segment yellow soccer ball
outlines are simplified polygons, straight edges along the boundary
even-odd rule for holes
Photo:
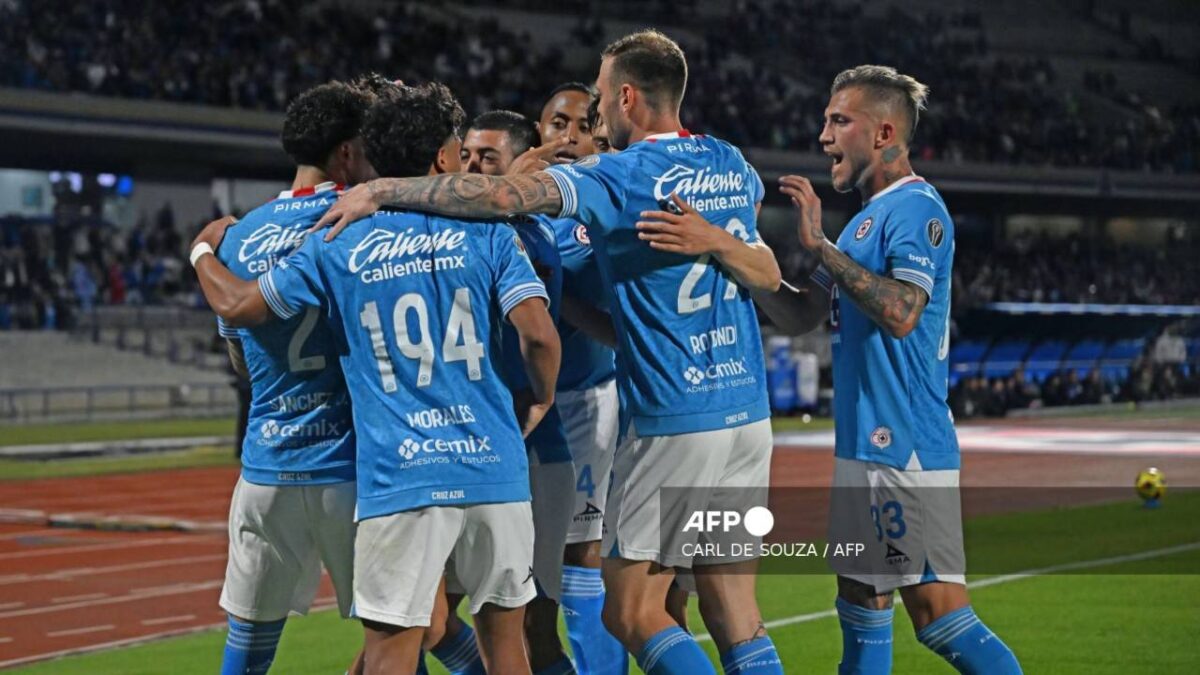
[[[1166,483],[1164,474],[1157,468],[1151,467],[1140,472],[1137,477],[1135,483],[1135,488],[1139,497],[1146,501],[1162,499],[1166,491]]]

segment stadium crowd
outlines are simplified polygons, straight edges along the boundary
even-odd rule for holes
[[[696,38],[688,42],[692,81],[683,116],[689,126],[710,131],[740,146],[816,151],[824,87],[836,64],[887,62],[928,82],[936,93],[913,152],[917,158],[1182,172],[1196,172],[1200,129],[1200,110],[1180,107],[1168,113],[1121,91],[1128,116],[1122,123],[1104,123],[1088,118],[1081,93],[1107,98],[1118,96],[1115,76],[1102,70],[1088,77],[1087,93],[1064,88],[1052,66],[1044,60],[1000,57],[990,51],[977,10],[917,13],[892,5],[883,17],[864,17],[862,5],[823,1],[739,0],[718,17],[673,13]],[[550,47],[535,48],[531,35],[511,33],[490,19],[439,16],[410,4],[382,4],[369,16],[356,9],[313,4],[300,11],[278,0],[170,5],[108,0],[92,4],[0,2],[0,85],[278,111],[300,91],[318,83],[376,69],[407,81],[441,80],[451,86],[469,113],[498,108],[524,110],[559,81],[591,78],[563,66],[565,49],[595,49],[604,35],[603,5],[589,4],[575,27]],[[884,31],[904,33],[905,40],[877,40],[870,37]],[[792,65],[807,64],[803,74]]]

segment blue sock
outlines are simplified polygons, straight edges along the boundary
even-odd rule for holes
[[[577,672],[570,658],[564,655],[560,660],[541,670],[534,673],[534,675],[576,675]]]
[[[781,660],[770,637],[764,636],[759,638],[733,646],[729,651],[722,655],[721,662],[725,675],[783,675]]]
[[[626,675],[628,671],[628,654],[622,644],[607,631],[602,622],[601,615],[605,594],[600,570],[596,569],[564,565],[561,606],[578,675]]]
[[[638,663],[646,675],[717,675],[707,656],[693,637],[677,625],[663,630],[651,637],[645,644],[638,659]]]
[[[983,674],[992,675],[1020,675],[1022,671],[1014,654],[975,614],[969,605],[938,618],[917,633],[917,638],[922,644],[942,657],[959,672],[969,675]]]
[[[221,675],[262,675],[268,672],[273,661],[278,643],[287,618],[272,622],[244,622],[230,615],[228,619],[229,629],[225,646]]]
[[[475,638],[475,632],[471,626],[463,624],[463,628],[449,643],[445,640],[431,651],[432,653],[452,675],[485,675],[485,671]]]
[[[835,602],[843,637],[843,653],[838,669],[839,675],[887,675],[891,672],[892,660],[892,631],[893,609],[877,610],[857,606],[838,597]]]

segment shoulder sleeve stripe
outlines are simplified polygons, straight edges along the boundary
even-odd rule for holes
[[[266,273],[258,277],[258,281],[259,289],[271,310],[280,318],[285,320],[291,318],[297,314],[297,311],[291,308],[278,293],[273,280],[274,268]]]
[[[229,326],[219,317],[217,317],[217,325],[219,337],[235,339],[240,337],[238,330]]]
[[[823,265],[821,265],[814,271],[809,279],[821,287],[826,291],[831,292],[834,282],[831,276]]]
[[[560,218],[571,217],[576,215],[578,200],[576,189],[574,185],[569,179],[562,175],[561,171],[552,167],[546,170],[554,181],[560,192],[563,204],[562,209],[556,217]]]
[[[512,288],[500,299],[500,306],[503,316],[507,317],[508,313],[519,303],[531,297],[540,297],[544,299],[548,306],[550,301],[547,293],[543,284],[539,282],[532,282],[530,283],[522,284]]]
[[[922,288],[931,298],[933,294],[934,281],[932,277],[925,273],[920,271],[906,268],[894,268],[892,271],[893,278],[915,284]]]

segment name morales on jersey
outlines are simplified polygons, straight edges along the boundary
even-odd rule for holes
[[[459,249],[465,240],[466,232],[462,230],[445,230],[431,234],[413,234],[413,227],[400,232],[378,229],[373,230],[350,250],[347,264],[350,272],[357,274],[364,266],[382,263],[390,263],[378,269],[363,272],[361,279],[365,284],[399,277],[414,273],[426,273],[436,270],[465,268],[465,255],[440,256],[436,254]],[[412,256],[433,254],[432,258],[401,261],[396,259]]]
[[[745,174],[730,170],[722,173],[710,173],[704,168],[696,169],[679,164],[675,164],[660,176],[656,178],[653,197],[661,202],[674,192],[699,211],[746,207],[750,205],[750,197],[745,190]]]
[[[465,404],[441,408],[434,408],[413,412],[405,413],[407,421],[410,426],[426,429],[437,428],[454,425],[459,425],[476,422],[476,418],[470,406]]]
[[[260,227],[242,241],[238,254],[239,263],[250,263],[249,268],[251,272],[263,272],[270,268],[273,258],[289,253],[302,244],[307,233],[307,226],[297,225],[285,228],[277,224],[267,223]],[[256,260],[263,256],[270,256],[265,269],[253,269],[261,266],[262,261]]]

